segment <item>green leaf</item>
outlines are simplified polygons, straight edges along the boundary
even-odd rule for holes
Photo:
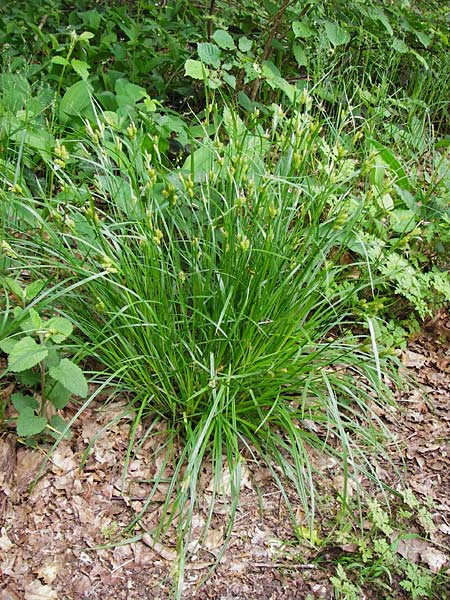
[[[405,54],[409,52],[409,48],[404,41],[398,38],[394,38],[392,44],[393,49],[398,52],[402,54]]]
[[[56,344],[60,343],[72,334],[73,330],[73,326],[71,322],[67,319],[63,317],[51,317],[45,324],[45,328],[49,333]]]
[[[335,47],[348,43],[350,39],[350,35],[348,31],[336,23],[329,21],[325,21],[325,32],[328,39],[331,44]]]
[[[404,234],[408,233],[414,229],[416,225],[416,220],[414,212],[408,209],[396,209],[391,212],[390,218],[390,223],[392,230],[397,233]]]
[[[402,189],[411,190],[411,187],[406,173],[402,166],[395,156],[392,150],[383,145],[374,139],[368,138],[369,143],[376,149],[383,162],[395,173],[396,177],[395,184]]]
[[[253,43],[251,40],[244,36],[239,39],[238,44],[239,50],[244,53],[248,52],[251,50]]]
[[[55,438],[59,437],[62,432],[66,429],[67,424],[65,420],[59,415],[56,414],[51,417],[49,422],[50,426],[56,430],[56,433],[52,431],[48,432]],[[64,439],[70,439],[72,434],[71,434],[70,430],[65,434]]]
[[[306,66],[307,64],[307,58],[304,50],[300,44],[294,42],[293,47],[293,53],[298,65],[301,66]]]
[[[70,400],[71,392],[66,388],[58,381],[48,388],[46,396],[49,401],[54,405],[56,409],[62,409],[66,407]]]
[[[83,398],[87,396],[88,390],[88,386],[87,381],[81,369],[74,363],[67,358],[61,360],[58,366],[50,368],[49,373],[52,378],[59,382],[68,390],[72,393]]]
[[[86,80],[89,76],[89,64],[84,61],[83,61],[76,59],[72,59],[71,64],[76,73],[84,80]]]
[[[208,173],[214,168],[214,158],[215,154],[209,146],[202,146],[194,151],[191,155],[187,157],[183,165],[182,170],[185,170],[190,173],[195,183],[203,181],[207,178]],[[191,166],[193,168],[191,174]]]
[[[386,14],[382,8],[380,7],[373,7],[369,10],[377,20],[382,23],[382,24],[389,33],[391,35],[393,35],[393,30],[391,26],[390,22]]]
[[[9,354],[11,353],[16,344],[17,344],[19,340],[18,339],[9,337],[4,339],[0,341],[0,348],[4,353]]]
[[[225,83],[226,83],[233,89],[237,88],[236,87],[236,80],[235,76],[225,72],[222,75],[222,77]]]
[[[126,78],[121,78],[116,81],[115,86],[115,91],[117,96],[117,100],[119,107],[127,105],[135,105],[139,101],[148,96],[146,90],[142,87],[137,85],[130,82]]]
[[[78,36],[78,40],[82,42],[85,41],[87,41],[95,37],[94,33],[93,33],[89,31],[86,31],[84,32]]]
[[[20,437],[27,437],[35,435],[43,431],[47,425],[47,419],[44,417],[37,417],[32,407],[25,407],[20,413],[16,423],[17,435]]]
[[[16,280],[13,279],[9,277],[5,277],[1,279],[2,283],[9,289],[18,300],[22,302],[23,300],[23,291],[21,287]]]
[[[22,315],[15,313],[16,318],[18,319],[25,315],[25,317],[20,323],[20,327],[23,332],[29,332],[38,330],[42,328],[42,320],[38,312],[33,308],[26,310],[22,310]]]
[[[11,400],[14,407],[20,414],[24,409],[28,408],[32,408],[34,410],[39,408],[39,404],[36,399],[29,395],[25,395],[19,392],[11,395]]]
[[[52,63],[64,66],[68,66],[70,64],[68,60],[64,57],[60,56],[53,56],[51,60]]]
[[[13,372],[20,372],[26,370],[35,366],[45,359],[48,353],[48,349],[36,343],[34,339],[28,336],[26,336],[17,342],[12,349],[8,358],[8,363],[9,369]]]
[[[25,293],[26,300],[29,301],[33,300],[42,290],[45,286],[46,285],[46,281],[42,280],[36,280],[26,286]]]
[[[217,69],[220,65],[220,59],[221,55],[220,50],[216,45],[209,43],[199,43],[197,47],[198,51],[198,55],[201,61],[205,64],[210,65]]]
[[[68,89],[61,100],[60,107],[60,117],[62,122],[65,123],[70,116],[79,116],[83,117],[88,116],[93,116],[92,105],[92,93],[93,89],[89,82],[83,80],[77,82],[68,88]]]
[[[424,47],[428,48],[431,44],[432,40],[430,36],[424,32],[416,30],[414,30],[414,33],[417,39],[421,42]]]
[[[308,38],[314,35],[315,34],[314,30],[309,27],[306,23],[299,21],[295,21],[292,23],[292,27],[295,37],[298,38]]]
[[[203,65],[201,61],[189,59],[185,63],[185,75],[194,79],[198,80],[202,80],[209,75],[209,70]]]
[[[235,49],[235,44],[233,39],[231,35],[227,31],[221,30],[217,30],[212,37],[218,46],[223,49],[231,50]]]

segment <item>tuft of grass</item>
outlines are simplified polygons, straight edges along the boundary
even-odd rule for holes
[[[246,126],[229,107],[214,116],[220,124],[213,140],[205,134],[181,168],[165,174],[139,146],[145,137],[136,129],[123,136],[100,125],[94,138],[82,140],[91,157],[85,161],[92,173],[87,203],[64,204],[64,219],[49,222],[33,209],[42,237],[21,240],[22,249],[39,268],[70,282],[61,313],[69,314],[81,333],[86,356],[103,365],[103,374],[129,393],[134,415],[127,461],[147,437],[159,434],[162,422],[166,429],[159,470],[143,510],[133,518],[130,531],[137,526],[173,465],[156,537],[176,531],[181,583],[194,514],[205,500],[199,488],[202,464],[211,460],[214,478],[204,530],[206,536],[218,498],[229,499],[224,543],[229,538],[239,502],[242,474],[248,460],[268,465],[289,509],[295,531],[300,529],[285,486],[288,480],[294,485],[312,531],[317,506],[312,449],[338,458],[346,477],[341,501],[345,510],[347,482],[364,474],[376,479],[372,455],[382,453],[383,428],[372,408],[377,398],[387,397],[375,344],[351,332],[353,297],[374,282],[363,273],[366,265],[345,261],[346,243],[360,214],[341,214],[339,201],[329,202],[336,189],[328,168],[313,178],[310,158],[319,140],[320,124],[305,111],[279,116],[270,129]],[[55,172],[70,187],[70,174]]]

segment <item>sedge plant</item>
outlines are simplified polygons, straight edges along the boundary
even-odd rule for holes
[[[22,251],[40,271],[48,268],[69,283],[61,314],[69,313],[82,337],[87,358],[92,356],[127,394],[134,417],[127,460],[152,436],[159,441],[164,423],[164,441],[154,445],[159,466],[146,502],[129,527],[132,532],[153,502],[162,483],[166,491],[155,539],[175,530],[179,560],[178,581],[182,583],[194,514],[207,504],[203,535],[210,526],[218,498],[228,506],[224,543],[229,539],[239,502],[242,473],[246,464],[267,465],[284,498],[296,531],[301,531],[285,485],[294,485],[312,531],[317,505],[313,451],[338,457],[347,483],[363,473],[376,479],[371,456],[381,451],[382,426],[372,408],[377,398],[386,397],[376,344],[368,345],[352,331],[352,298],[361,288],[370,287],[364,263],[353,265],[342,259],[358,213],[342,216],[338,202],[329,203],[334,190],[331,174],[314,173],[314,154],[320,139],[321,124],[304,109],[294,109],[289,117],[278,110],[270,128],[245,124],[230,107],[221,113],[213,106],[215,123],[220,123],[212,139],[206,134],[180,168],[165,172],[147,149],[145,131],[133,126],[121,134],[99,122],[95,135],[83,140],[92,177],[87,204],[64,204],[65,220],[55,224],[34,212],[46,240],[21,239]],[[199,489],[203,462],[212,463],[213,487],[208,497]],[[67,189],[71,177],[60,168],[55,175]],[[341,498],[345,510],[346,485]]]

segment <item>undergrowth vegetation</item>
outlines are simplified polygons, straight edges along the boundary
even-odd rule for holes
[[[112,386],[128,398],[133,421],[125,466],[147,438],[155,437],[161,467],[144,508],[149,507],[170,464],[170,484],[155,537],[176,531],[180,590],[204,461],[211,462],[214,484],[204,528],[206,535],[218,496],[229,496],[227,539],[231,532],[246,464],[268,466],[289,507],[294,533],[314,541],[315,514],[320,506],[313,456],[326,453],[340,461],[345,483],[338,497],[345,515],[348,487],[368,476],[384,489],[375,469],[387,435],[376,406],[389,402],[397,351],[424,320],[449,301],[450,184],[448,76],[448,14],[439,2],[310,2],[276,3],[197,3],[78,3],[75,9],[64,2],[22,3],[0,10],[2,45],[0,84],[0,156],[1,298],[0,346],[5,356],[2,380],[15,378],[17,391],[1,410],[4,423],[30,444],[45,443],[45,435],[66,436],[73,421],[63,420],[69,398],[89,396],[85,376],[92,380],[90,403],[98,386]],[[284,486],[293,483],[306,513],[300,524]],[[342,596],[343,566],[334,585]],[[132,522],[128,531],[134,534],[144,510]]]

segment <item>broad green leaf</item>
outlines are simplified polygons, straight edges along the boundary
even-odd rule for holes
[[[12,292],[17,299],[21,302],[23,301],[23,294],[24,294],[23,290],[16,280],[13,279],[9,277],[6,277],[1,280],[4,285]]]
[[[86,80],[89,76],[89,64],[84,61],[83,61],[76,59],[72,59],[71,64],[76,73],[84,80]]]
[[[293,53],[298,65],[301,66],[306,66],[307,64],[307,59],[306,54],[304,50],[300,44],[294,42],[293,47]]]
[[[223,81],[229,85],[232,89],[235,89],[236,87],[236,79],[234,75],[224,72],[222,75]]]
[[[55,413],[50,419],[49,424],[52,428],[56,430],[56,432],[51,431],[49,432],[53,437],[58,438],[62,432],[66,429],[67,423],[62,417]],[[71,434],[70,430],[65,434],[64,439],[70,439],[72,434]]]
[[[8,366],[11,371],[16,373],[26,370],[35,366],[45,359],[48,353],[48,349],[36,343],[34,339],[28,336],[26,336],[17,342],[12,349],[8,358]]]
[[[30,301],[34,299],[42,290],[45,286],[46,285],[46,281],[42,280],[36,280],[26,286],[25,293],[25,297],[27,301]]]
[[[29,332],[39,330],[42,328],[42,320],[38,312],[33,308],[26,310],[22,310],[22,315],[17,315],[16,313],[16,318],[20,318],[23,314],[24,318],[20,322],[20,327],[23,332]]]
[[[239,39],[238,44],[239,50],[244,53],[249,52],[251,49],[253,44],[252,40],[248,39],[248,38],[244,36]]]
[[[9,354],[10,354],[15,346],[18,342],[19,340],[16,338],[6,338],[0,341],[0,348],[4,353]]]
[[[185,75],[194,79],[198,80],[202,80],[209,75],[209,71],[201,62],[196,60],[188,59],[185,63]]]
[[[231,35],[227,31],[221,30],[217,30],[212,37],[218,46],[223,49],[231,50],[235,49],[235,44],[233,39]]]
[[[397,233],[404,234],[408,233],[414,229],[416,225],[416,220],[414,212],[408,209],[397,209],[393,210],[390,216],[390,223],[392,230]]]
[[[77,82],[68,88],[68,89],[61,100],[60,107],[60,117],[62,122],[65,123],[70,116],[79,116],[81,117],[93,115],[92,104],[92,95],[93,89],[90,83],[85,80]]]
[[[30,407],[25,407],[19,414],[16,425],[17,433],[18,437],[27,437],[38,434],[44,430],[47,425],[47,419],[44,417],[39,417],[35,414],[34,410]]]
[[[221,55],[220,50],[215,44],[207,43],[199,43],[197,47],[198,51],[198,55],[201,61],[206,64],[211,66],[217,69],[220,65],[220,59]]]
[[[146,90],[142,87],[137,85],[130,82],[126,78],[121,78],[116,81],[115,86],[115,90],[117,97],[117,101],[120,106],[129,105],[133,105],[147,96]]]
[[[191,155],[187,157],[183,165],[182,170],[186,170],[189,174],[189,171],[195,183],[203,181],[207,178],[208,173],[213,169],[214,163],[214,152],[210,147],[202,146],[194,151]]]
[[[61,360],[58,366],[50,368],[49,373],[51,377],[63,385],[68,390],[72,393],[83,398],[87,396],[88,390],[88,386],[87,381],[81,369],[74,363],[68,359],[65,358]]]
[[[301,21],[295,21],[292,23],[292,27],[295,37],[298,38],[308,38],[314,35],[315,34],[314,30],[310,28],[307,24]]]
[[[60,343],[72,334],[73,330],[73,326],[71,322],[67,319],[63,317],[51,317],[45,324],[45,329],[50,333],[52,338],[55,343]]]
[[[19,392],[11,395],[11,400],[14,407],[17,411],[19,413],[23,411],[26,408],[39,409],[39,402],[34,398],[30,395],[25,395]]]
[[[393,40],[392,45],[393,49],[398,52],[402,54],[405,54],[409,52],[409,48],[404,41],[400,39],[395,37]]]
[[[96,31],[99,29],[102,17],[98,11],[94,9],[94,10],[85,11],[79,14],[81,15],[83,20],[83,24],[90,29]],[[103,42],[103,37],[102,40]]]
[[[430,45],[432,41],[432,39],[429,35],[424,32],[416,30],[414,30],[414,33],[417,39],[421,42],[424,47],[428,48]]]
[[[395,156],[392,150],[386,147],[374,139],[368,139],[369,143],[376,149],[384,164],[395,173],[396,177],[395,184],[403,189],[410,190],[411,188],[407,175],[402,166]]]
[[[335,47],[348,43],[350,39],[350,35],[348,31],[335,22],[327,21],[325,23],[325,32],[328,39],[331,44]]]
[[[94,33],[93,33],[89,31],[86,31],[84,32],[78,36],[78,40],[81,41],[87,41],[95,37]]]
[[[382,23],[382,24],[389,33],[391,35],[393,35],[393,30],[390,23],[389,19],[384,11],[381,7],[371,7],[370,12],[378,21]]]
[[[62,409],[66,407],[70,400],[71,392],[66,388],[59,382],[53,383],[55,384],[49,387],[46,396],[49,401],[54,405],[56,409]]]
[[[68,60],[64,57],[60,56],[53,56],[51,60],[52,63],[64,66],[68,66],[70,64]]]

